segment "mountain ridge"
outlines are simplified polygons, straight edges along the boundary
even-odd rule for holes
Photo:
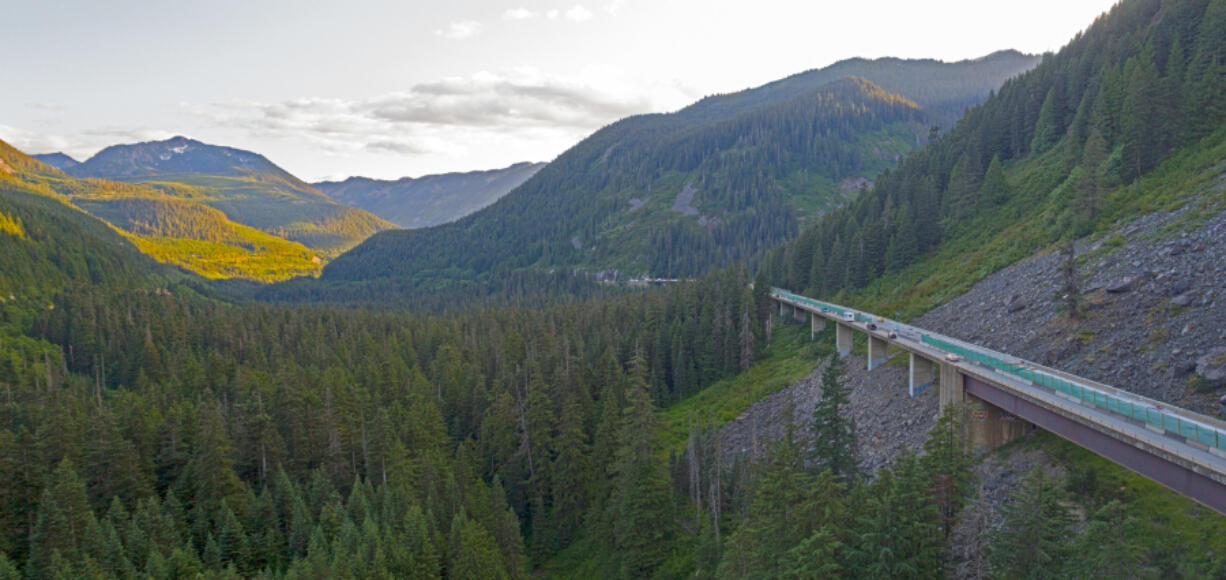
[[[489,205],[521,184],[546,165],[545,163],[519,162],[505,168],[436,174],[385,180],[354,176],[341,181],[324,181],[311,184],[338,202],[369,211],[404,228],[421,228],[454,221]]]
[[[123,245],[130,246],[160,262],[175,265],[209,278],[235,277],[266,281],[318,274],[322,260],[307,247],[231,221],[224,213],[194,199],[170,196],[162,189],[145,184],[73,177],[0,141],[0,174],[7,190],[43,198],[44,202],[54,204],[59,212],[81,213],[79,220],[94,221],[105,230],[105,236],[123,237]]]
[[[378,231],[394,229],[395,225],[366,211],[341,204],[258,153],[232,147],[214,145],[177,135],[171,139],[109,146],[68,171],[71,176],[119,180],[153,187],[172,197],[194,200],[221,211],[230,220],[311,248],[325,256],[333,256],[353,246]]]
[[[42,154],[34,154],[30,156],[57,169],[66,170],[81,163],[63,152],[53,152]]]
[[[841,68],[831,81],[808,91],[805,83],[822,81],[812,72],[728,96],[708,97],[675,113],[632,116],[598,130],[498,202],[452,224],[429,229],[377,235],[325,267],[324,280],[345,281],[403,276],[420,282],[480,278],[497,271],[534,267],[574,267],[667,277],[696,275],[715,265],[739,261],[755,264],[765,249],[796,234],[800,225],[845,202],[873,177],[929,138],[934,121],[907,96],[888,92],[868,79],[851,77]],[[920,65],[958,71],[966,77],[982,78],[984,63],[1007,61],[997,72],[998,81],[1033,64],[1037,57],[1005,52],[960,65],[923,61]],[[677,196],[692,183],[695,193],[691,201],[698,215],[668,213]],[[962,94],[973,101],[986,99],[992,91],[976,85]],[[882,77],[883,61],[869,61],[869,71]]]

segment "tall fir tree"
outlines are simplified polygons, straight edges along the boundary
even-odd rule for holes
[[[828,358],[822,375],[821,396],[814,409],[811,427],[812,440],[811,459],[814,469],[818,472],[830,470],[837,480],[846,483],[856,483],[860,477],[855,430],[852,422],[843,410],[849,403],[849,389],[841,382],[842,364],[835,354]]]
[[[938,510],[943,531],[946,538],[951,534],[957,515],[975,490],[974,459],[967,449],[965,429],[965,406],[959,404],[947,406],[942,412],[923,446],[924,453],[920,460],[921,465],[927,475],[933,501]]]
[[[1059,578],[1064,576],[1064,566],[1071,547],[1071,527],[1073,520],[1065,503],[1066,495],[1061,487],[1037,465],[1024,479],[1021,487],[1002,507],[1003,521],[1000,527],[990,535],[989,560],[993,571],[1001,577],[1020,578]]]
[[[616,560],[610,564],[610,572],[624,578],[649,577],[665,558],[671,531],[669,489],[665,467],[656,457],[656,426],[655,408],[647,391],[644,362],[637,347],[629,373],[631,381],[626,397],[614,460],[610,472],[612,487],[607,507],[606,519]]]

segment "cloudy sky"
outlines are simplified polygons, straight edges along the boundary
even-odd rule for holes
[[[878,0],[446,0],[183,0],[0,0],[0,12],[8,24],[1,38],[0,138],[30,153],[63,150],[82,160],[106,145],[164,138],[178,134],[259,152],[307,180],[359,175],[387,178],[505,166],[518,161],[548,161],[599,127],[631,114],[672,111],[708,94],[739,90],[847,58],[890,56],[959,60],[1009,48],[1038,53],[1057,50],[1115,2],[1108,0],[1030,0],[1026,2]]]

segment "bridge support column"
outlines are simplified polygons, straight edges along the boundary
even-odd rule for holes
[[[825,318],[817,315],[814,313],[810,313],[811,331],[811,340],[815,339],[816,333],[823,331],[826,325]]]
[[[939,376],[940,384],[939,398],[941,411],[944,411],[949,405],[963,402],[965,398],[964,391],[964,377],[954,364],[944,363],[940,363],[940,369]]]
[[[1032,424],[1004,410],[973,395],[968,395],[966,399],[967,409],[967,438],[971,449],[978,454],[994,449],[1021,437],[1034,428]]]
[[[868,339],[867,370],[872,370],[887,361],[888,341],[878,338],[869,332]]]
[[[851,353],[853,342],[853,329],[845,325],[836,323],[836,347],[839,357],[845,357]]]
[[[936,364],[912,352],[909,355],[909,395],[914,396],[921,392],[931,384],[933,380],[935,372],[934,373]]]

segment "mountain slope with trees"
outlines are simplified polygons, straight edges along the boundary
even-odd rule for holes
[[[58,204],[84,211],[107,222],[143,252],[162,262],[173,264],[210,278],[243,278],[267,282],[317,274],[322,262],[315,252],[301,245],[231,221],[223,213],[193,199],[172,197],[160,189],[144,185],[89,178],[74,178],[0,141],[0,170],[9,189],[46,197]]]
[[[67,171],[71,176],[107,179],[145,185],[160,190],[168,196],[196,201],[223,212],[230,220],[309,247],[326,257],[333,256],[357,244],[376,232],[396,227],[392,224],[365,211],[340,204],[258,154],[234,148],[210,145],[182,137],[176,137],[169,140],[108,147],[81,164],[70,167]]]
[[[774,283],[815,296],[871,299],[878,311],[904,310],[917,313],[968,287],[974,280],[1045,247],[1102,230],[1115,221],[1198,198],[1221,174],[1219,150],[1226,139],[1226,74],[1226,4],[1220,0],[1184,1],[1141,0],[1124,2],[1030,72],[1009,81],[986,103],[969,111],[954,129],[879,178],[872,191],[827,216],[791,243],[771,253],[762,265]]]
[[[546,164],[522,162],[502,169],[431,175],[414,178],[407,177],[392,181],[353,176],[343,181],[314,183],[313,186],[340,203],[366,210],[403,228],[421,228],[452,222],[490,205],[536,174]]]
[[[452,224],[424,230],[377,235],[332,264],[323,275],[327,281],[348,281],[400,276],[430,285],[450,280],[479,279],[502,271],[533,267],[584,267],[594,271],[612,267],[629,274],[647,273],[656,276],[695,275],[715,266],[741,260],[754,263],[767,249],[795,235],[801,226],[856,194],[862,185],[928,138],[935,120],[907,95],[887,92],[872,82],[873,76],[922,93],[909,67],[952,71],[933,83],[948,82],[959,89],[943,89],[936,103],[956,94],[972,103],[986,98],[992,87],[981,86],[984,77],[1000,82],[1034,62],[1017,53],[999,53],[977,61],[937,65],[929,61],[858,61],[837,66],[838,73],[808,72],[785,83],[706,99],[674,114],[637,116],[609,125],[568,151],[508,196],[488,208]],[[869,80],[845,77],[862,72]]]

